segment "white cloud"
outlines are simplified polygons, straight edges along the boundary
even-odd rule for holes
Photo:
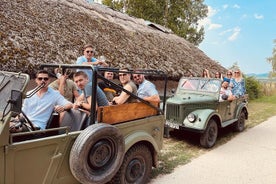
[[[241,17],[241,19],[245,19],[249,16],[247,14],[243,14]]]
[[[232,32],[232,29],[228,29],[224,31],[219,33],[220,36],[222,36],[230,32]]]
[[[228,35],[227,41],[228,39],[228,41],[232,41],[236,40],[240,33],[241,29],[238,27],[233,28],[235,29],[228,29],[219,33],[218,35],[221,36],[226,36]]]
[[[212,30],[217,29],[222,27],[222,25],[220,24],[215,24],[213,23],[208,26],[208,30]]]
[[[226,9],[230,6],[227,4],[225,4],[222,6],[224,10],[225,9]]]
[[[265,17],[262,15],[258,14],[254,14],[254,18],[257,19],[263,19]]]
[[[217,29],[223,26],[221,24],[217,24],[212,22],[212,17],[217,14],[217,10],[214,9],[210,6],[208,6],[208,12],[207,17],[202,20],[199,21],[198,24],[199,22],[199,27],[204,26],[206,30],[212,30]]]
[[[237,4],[236,4],[232,6],[234,7],[232,8],[239,9],[240,9],[240,6]]]
[[[232,31],[232,33],[228,38],[229,41],[233,41],[237,39],[237,38],[240,33],[241,29],[239,27],[235,27]]]

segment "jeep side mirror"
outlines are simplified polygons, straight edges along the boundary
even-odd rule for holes
[[[11,109],[10,110],[14,112],[19,114],[20,112],[21,114],[22,102],[22,95],[21,91],[16,90],[12,90],[11,93],[11,99],[9,100],[11,105]]]

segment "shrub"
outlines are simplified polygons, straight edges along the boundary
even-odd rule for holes
[[[262,88],[262,84],[254,77],[250,76],[251,77],[247,77],[245,76],[246,85],[246,89],[247,93],[248,94],[250,99],[255,99],[259,98],[263,96]]]

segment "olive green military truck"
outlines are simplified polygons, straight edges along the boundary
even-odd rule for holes
[[[165,112],[166,122],[166,130],[178,130],[183,133],[188,131],[200,134],[200,145],[206,148],[209,148],[215,145],[219,130],[228,126],[232,126],[236,131],[240,132],[244,130],[245,125],[245,121],[248,117],[247,102],[247,96],[242,97],[231,101],[225,100],[221,101],[220,99],[221,79],[203,78],[190,78],[184,77],[180,79],[175,94],[166,101],[166,108]]]
[[[143,184],[149,182],[151,171],[153,166],[157,166],[157,157],[162,147],[164,122],[164,116],[158,104],[146,102],[136,96],[140,102],[118,105],[99,107],[96,112],[95,103],[92,103],[90,115],[81,111],[73,110],[67,111],[59,127],[55,113],[50,117],[47,125],[47,129],[43,130],[35,130],[32,126],[32,122],[28,122],[28,118],[26,117],[27,122],[30,128],[29,132],[10,133],[9,128],[9,121],[21,112],[22,101],[30,96],[25,93],[30,79],[29,75],[22,73],[17,73],[1,71],[0,76],[0,169],[0,183],[13,184],[65,184],[82,183],[86,184],[121,183],[130,183]],[[93,73],[92,96],[92,101],[95,102],[96,90],[96,83],[99,78],[105,80],[101,74],[105,70],[113,70],[109,68],[100,68],[89,66],[67,65],[44,65],[40,68],[46,69],[57,67],[73,70],[76,68],[90,69]],[[148,74],[152,73],[164,75],[161,71],[148,71]],[[113,72],[119,72],[115,68]]]

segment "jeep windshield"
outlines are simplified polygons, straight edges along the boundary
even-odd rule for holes
[[[184,78],[181,78],[177,89],[177,93],[179,93],[189,91],[208,92],[212,93],[216,93],[220,90],[222,81],[220,79],[210,78],[188,78],[182,77]]]

